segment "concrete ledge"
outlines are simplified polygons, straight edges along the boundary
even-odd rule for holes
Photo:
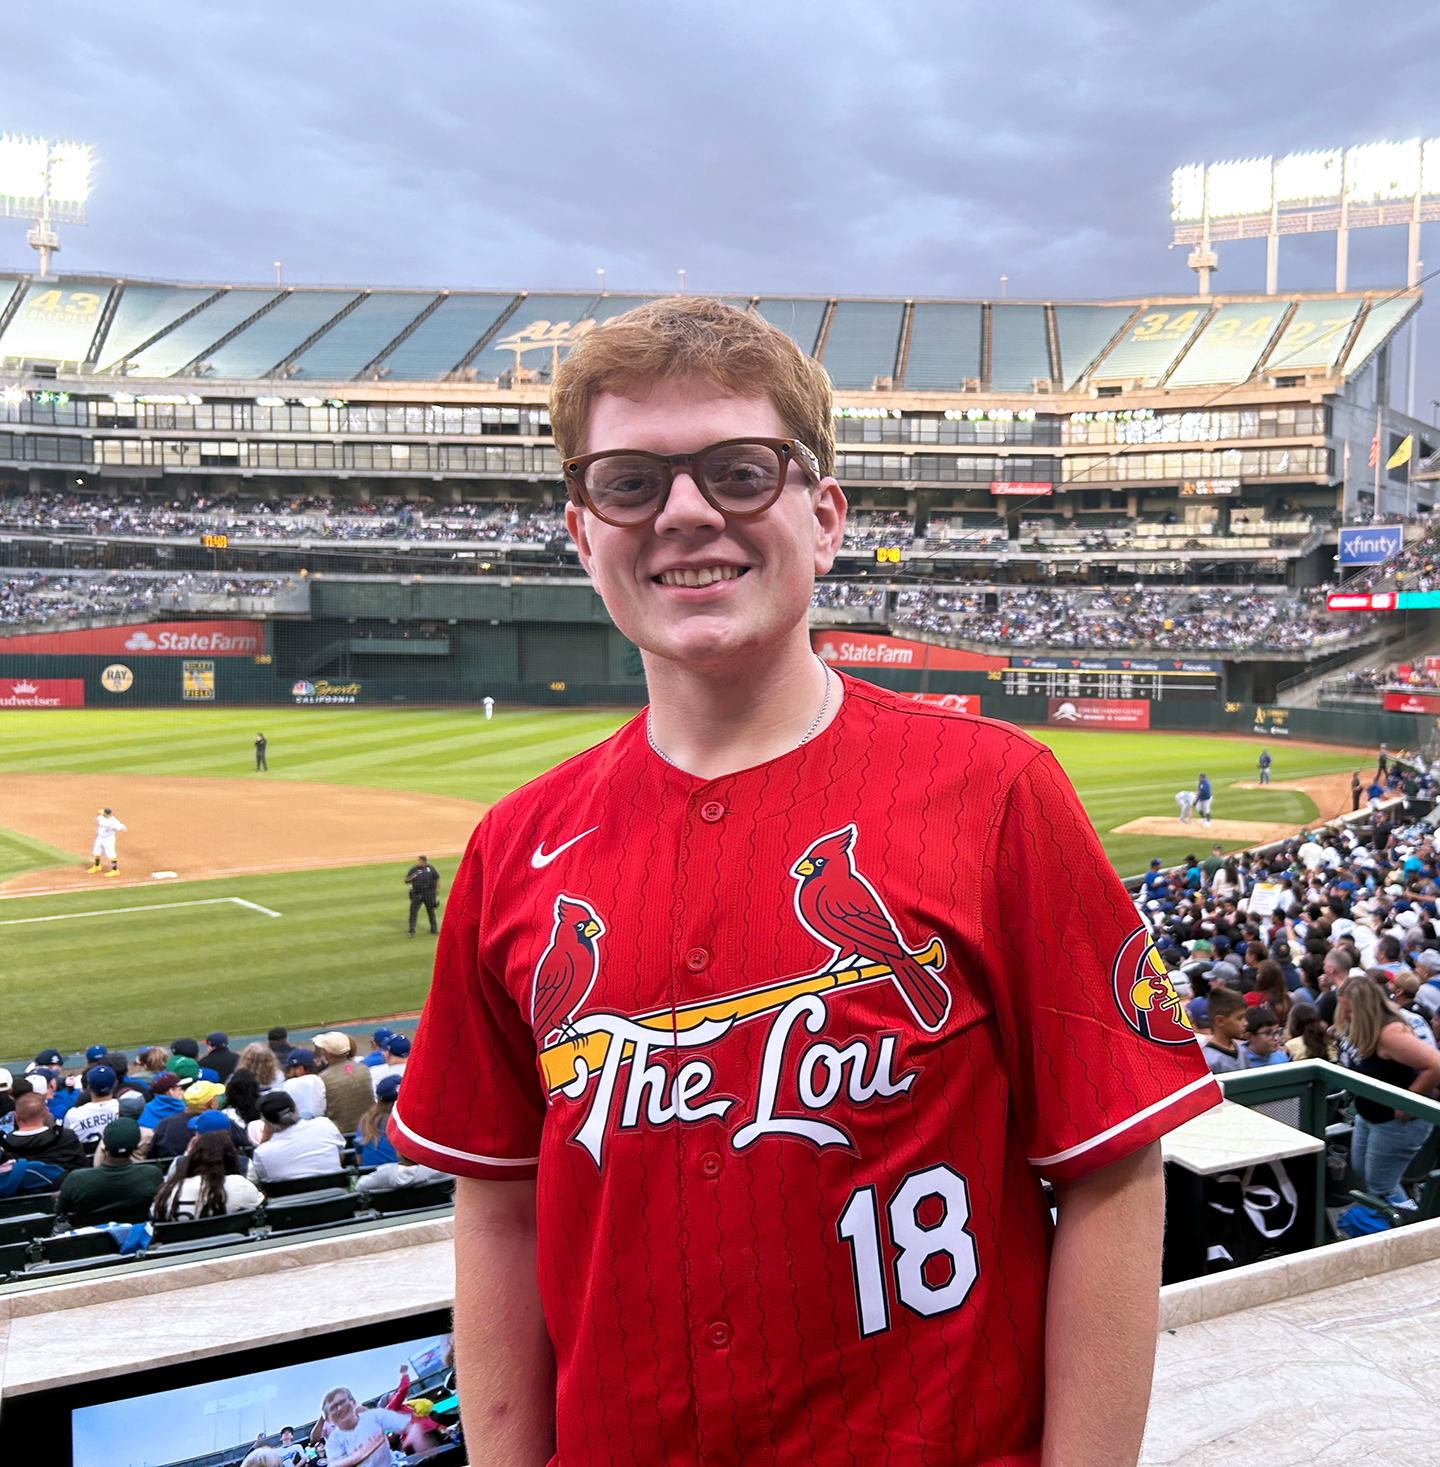
[[[1330,1245],[1161,1288],[1160,1327],[1162,1331],[1217,1318],[1261,1305],[1271,1304],[1330,1287],[1440,1259],[1440,1219]]]

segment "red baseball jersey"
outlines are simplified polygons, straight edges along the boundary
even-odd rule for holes
[[[644,717],[502,801],[480,822],[452,888],[432,987],[394,1119],[404,1153],[465,1177],[538,1179],[539,1282],[557,1361],[557,1463],[564,1467],[628,1464],[1019,1464],[1039,1461],[1050,1215],[1040,1179],[1073,1180],[1144,1145],[1220,1100],[1178,999],[1072,788],[1047,748],[1011,726],[916,703],[847,677],[837,718],[808,745],[752,769],[705,781],[666,764],[648,748]]]

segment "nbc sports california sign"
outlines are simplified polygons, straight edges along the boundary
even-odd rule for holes
[[[84,706],[84,683],[82,679],[0,679],[0,708],[67,708]]]

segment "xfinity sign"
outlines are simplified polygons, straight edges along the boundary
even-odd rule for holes
[[[1339,530],[1339,561],[1340,565],[1375,565],[1385,562],[1400,552],[1403,545],[1403,527],[1399,525],[1380,525]]]

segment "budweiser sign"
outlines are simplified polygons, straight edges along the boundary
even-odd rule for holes
[[[84,706],[84,683],[82,679],[0,679],[0,708],[67,708]]]
[[[99,655],[109,657],[179,656],[254,656],[264,651],[263,623],[250,621],[181,621],[130,625],[8,637],[0,637],[0,652],[45,655]]]

